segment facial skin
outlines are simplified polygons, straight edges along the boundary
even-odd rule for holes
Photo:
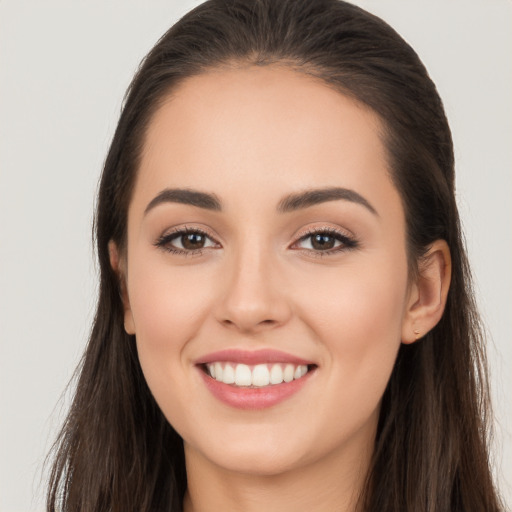
[[[380,122],[372,112],[316,80],[281,66],[217,69],[185,81],[159,109],[150,124],[128,216],[127,252],[121,255],[111,243],[111,261],[123,281],[126,331],[135,334],[141,366],[151,391],[167,419],[184,439],[189,485],[185,508],[206,511],[208,506],[224,507],[227,494],[245,503],[244,511],[262,505],[249,482],[290,489],[285,504],[272,501],[275,510],[307,510],[341,510],[341,501],[347,508],[366,471],[373,444],[381,400],[401,342],[412,342],[436,324],[442,313],[449,280],[449,254],[441,242],[433,247],[425,272],[432,278],[410,282],[408,272],[404,213],[398,192],[392,184],[384,147],[379,136]],[[210,392],[196,363],[210,353],[227,349],[250,351],[273,348],[315,364],[301,389],[272,407],[245,410],[225,404]],[[334,199],[283,213],[277,208],[285,195],[339,187],[358,193],[368,205],[349,199]],[[222,210],[213,210],[167,200],[148,206],[165,189],[191,189],[215,195]],[[159,247],[161,238],[184,228],[208,234],[203,249],[179,255],[167,250],[185,241],[179,236]],[[327,232],[326,249],[314,248],[310,234]],[[319,488],[331,502],[330,508],[318,505]],[[314,502],[308,503],[311,485],[317,489]]]

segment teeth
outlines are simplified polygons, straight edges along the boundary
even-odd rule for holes
[[[237,364],[235,372],[235,384],[238,386],[250,386],[252,383],[252,377],[250,367],[244,364]]]
[[[295,368],[292,364],[287,364],[285,367],[283,374],[283,378],[284,382],[290,382],[293,380],[294,376],[294,372]]]
[[[279,384],[283,382],[283,372],[281,366],[277,364],[274,364],[271,369],[270,372],[270,383],[273,384]]]
[[[221,381],[222,381],[223,377],[223,370],[222,366],[220,362],[217,362],[213,365],[209,365],[210,367],[213,366],[214,370],[214,375],[212,375],[216,380]],[[211,374],[211,369],[210,372]]]
[[[228,364],[224,366],[222,381],[226,384],[234,384],[235,382],[235,372],[232,366]]]
[[[295,379],[303,377],[308,371],[307,365],[299,365],[279,363],[273,364],[260,364],[253,366],[223,362],[208,363],[206,367],[208,374],[217,381],[242,387],[262,387],[290,382]]]
[[[266,364],[259,364],[254,367],[252,374],[252,385],[255,386],[260,387],[269,385],[270,381],[270,373]]]

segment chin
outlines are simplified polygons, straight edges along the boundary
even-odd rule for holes
[[[297,443],[287,443],[275,440],[266,441],[259,436],[248,435],[238,441],[232,437],[229,442],[216,440],[211,442],[208,446],[193,448],[185,443],[185,452],[186,456],[194,452],[202,458],[206,458],[214,465],[230,472],[255,476],[275,476],[290,471],[304,463],[305,455]]]
[[[280,475],[295,469],[301,465],[301,460],[298,460],[296,456],[286,456],[286,454],[263,451],[257,448],[247,452],[235,454],[230,454],[214,462],[218,465],[231,472],[253,476],[268,477]]]

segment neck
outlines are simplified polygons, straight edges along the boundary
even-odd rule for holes
[[[359,495],[364,485],[373,449],[373,442],[357,450],[352,447],[341,453],[335,452],[329,454],[318,461],[277,474],[267,475],[242,473],[219,467],[186,444],[185,446],[188,486],[184,501],[184,512],[206,512],[224,510],[251,512],[302,512],[314,510],[316,512],[356,512]]]

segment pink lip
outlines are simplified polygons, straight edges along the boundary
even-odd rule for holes
[[[242,363],[248,365],[254,365],[268,363],[288,363],[298,365],[313,365],[314,363],[287,353],[271,349],[263,349],[251,351],[236,349],[228,349],[208,354],[198,359],[195,363],[204,382],[209,391],[220,401],[232,407],[249,410],[263,409],[276,405],[299,391],[315,372],[312,368],[304,377],[288,382],[259,388],[245,387],[237,387],[220,382],[207,375],[201,367],[207,363],[220,362]]]
[[[249,388],[237,387],[220,382],[207,375],[203,370],[199,369],[199,372],[209,391],[220,401],[232,407],[247,410],[258,410],[268,408],[278,404],[298,392],[310,379],[316,373],[313,369],[301,378],[290,382],[259,388]]]
[[[249,365],[254,365],[268,363],[289,363],[299,365],[310,365],[314,362],[302,359],[287,353],[270,349],[264,349],[253,351],[247,351],[236,349],[228,349],[226,350],[218,351],[207,355],[198,359],[195,363],[198,365],[215,362],[226,362],[241,363]]]

